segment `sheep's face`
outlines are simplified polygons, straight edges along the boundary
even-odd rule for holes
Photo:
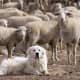
[[[4,19],[0,19],[0,26],[2,26],[7,27],[8,23],[8,21]]]
[[[32,58],[38,60],[44,58],[44,57],[46,54],[46,50],[45,49],[41,47],[36,45],[37,46],[33,46],[29,48],[28,47],[27,54],[30,58]]]
[[[60,15],[59,15],[62,21],[65,21],[66,19],[66,15],[64,11],[62,9],[60,12]]]
[[[59,16],[59,20],[61,21],[65,21],[66,20],[66,16],[64,8],[62,8],[62,4],[61,3],[57,3],[56,6],[55,10],[56,10],[55,14]]]

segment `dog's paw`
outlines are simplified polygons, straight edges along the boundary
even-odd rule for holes
[[[43,75],[49,76],[51,74],[49,72],[43,71],[43,73],[42,71]]]
[[[44,75],[41,73],[37,75],[42,76]]]
[[[51,74],[49,72],[45,72],[44,75],[49,76]]]

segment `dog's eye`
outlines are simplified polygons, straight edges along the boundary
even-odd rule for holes
[[[39,51],[41,50],[39,49],[38,49]]]
[[[32,50],[35,52],[35,49]]]

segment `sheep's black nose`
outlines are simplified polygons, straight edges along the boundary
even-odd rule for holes
[[[39,53],[37,51],[36,56],[36,58],[39,58]]]

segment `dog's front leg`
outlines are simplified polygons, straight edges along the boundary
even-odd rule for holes
[[[44,75],[42,73],[37,70],[35,70],[34,75]]]

